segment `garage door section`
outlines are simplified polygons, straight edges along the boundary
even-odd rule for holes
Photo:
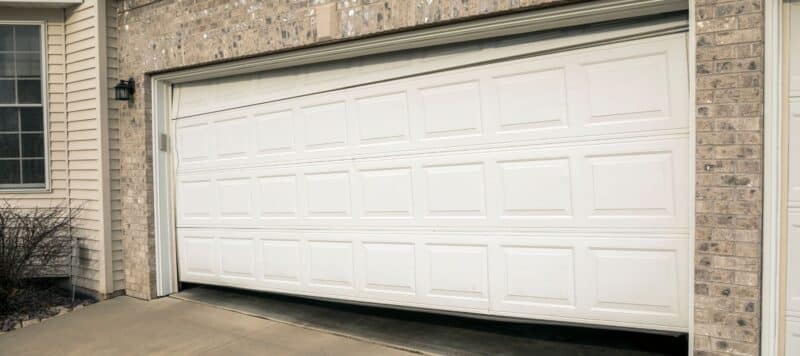
[[[363,302],[501,316],[682,331],[688,330],[689,260],[689,157],[688,82],[685,34],[674,34],[539,56],[521,57],[430,71],[438,59],[476,58],[482,45],[455,46],[436,56],[398,55],[395,63],[385,57],[374,65],[362,60],[289,70],[254,81],[244,79],[191,84],[176,89],[174,172],[180,280]],[[268,87],[274,82],[275,94],[269,101],[232,108],[225,89]],[[388,67],[415,71],[399,78],[336,88],[335,83]]]

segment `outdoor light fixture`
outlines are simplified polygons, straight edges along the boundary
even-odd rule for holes
[[[114,88],[115,96],[115,100],[125,101],[131,99],[133,94],[135,91],[135,83],[131,77],[128,81],[120,80],[118,84]]]

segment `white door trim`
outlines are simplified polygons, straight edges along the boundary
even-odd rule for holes
[[[783,1],[765,1],[765,43],[764,138],[764,199],[763,213],[762,296],[761,353],[765,356],[778,355],[779,350],[781,285],[782,276],[780,263],[781,249],[781,164],[782,160],[781,131],[782,77],[782,11]]]
[[[689,27],[687,49],[688,56],[687,60],[689,69],[689,117],[690,122],[689,141],[691,159],[695,162],[697,161],[696,148],[697,142],[696,138],[697,132],[696,118],[697,106],[696,94],[697,72],[694,68],[696,68],[696,51],[697,47],[695,44],[696,38],[696,0],[688,0]],[[689,277],[690,281],[689,290],[689,309],[690,317],[688,335],[688,350],[687,355],[694,355],[695,349],[695,276],[696,272],[694,266],[696,258],[695,240],[696,234],[696,199],[691,199],[689,206],[690,210],[690,218],[689,224],[690,232],[690,238],[689,259],[693,265],[689,270]],[[693,197],[696,193],[696,173],[693,169],[689,174],[689,179],[690,191]]]
[[[238,61],[167,73],[156,74],[152,77],[153,113],[152,122],[155,241],[157,295],[162,296],[177,292],[176,251],[174,233],[174,216],[171,175],[171,156],[168,152],[172,145],[167,145],[167,151],[161,151],[158,146],[161,135],[169,135],[168,126],[171,106],[172,84],[319,62],[422,47],[538,31],[668,12],[687,10],[689,4],[684,0],[606,0],[514,14],[364,39],[356,41],[344,42]],[[630,30],[626,33],[605,33],[582,39],[583,43],[565,43],[559,47],[547,49],[552,51],[564,46],[586,45],[593,42],[602,42],[676,30],[687,26],[685,20],[678,23],[669,22],[650,28],[648,34]],[[690,119],[693,127],[694,116],[692,111]]]

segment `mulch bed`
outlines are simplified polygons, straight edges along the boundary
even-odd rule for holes
[[[38,323],[44,320],[67,313],[67,312],[78,309],[95,302],[92,298],[76,294],[73,301],[69,291],[53,286],[52,283],[34,283],[23,289],[15,291],[13,312],[5,315],[0,315],[0,334],[19,328],[27,327]]]

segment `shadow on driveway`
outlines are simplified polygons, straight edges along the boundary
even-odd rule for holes
[[[688,339],[685,335],[661,335],[618,330],[609,330],[570,326],[490,321],[461,317],[331,302],[274,294],[219,287],[184,285],[184,290],[174,297],[208,304],[260,317],[373,341],[402,348],[438,354],[477,355],[534,355],[538,356],[605,355],[623,356],[646,355],[687,355]]]
[[[409,353],[380,345],[255,317],[199,303],[172,298],[164,298],[146,301],[123,296],[94,304],[31,326],[0,335],[0,355],[26,356],[30,355],[85,356],[107,355],[114,356],[163,355],[167,356],[184,355],[303,355],[323,356],[340,355],[369,356],[401,356]]]

